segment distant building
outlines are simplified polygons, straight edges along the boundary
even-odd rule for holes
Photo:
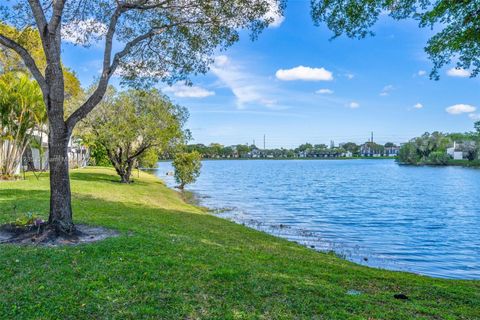
[[[382,146],[378,145],[373,142],[366,142],[360,146],[360,156],[365,157],[380,157],[383,155],[382,150]]]
[[[396,146],[393,146],[389,147],[385,147],[384,150],[384,156],[393,157],[394,157],[398,156],[400,149],[400,147]]]
[[[48,136],[39,132],[34,132],[32,139],[37,142],[30,144],[29,149],[25,151],[22,157],[22,163],[23,169],[27,171],[31,170],[40,171],[48,170],[48,160],[49,156],[48,149]],[[83,142],[79,139],[70,138],[67,151],[69,166],[71,168],[78,168],[85,167],[88,165],[90,158],[90,153],[88,148],[81,143]],[[20,172],[21,167],[16,171]]]
[[[469,141],[460,143],[455,141],[454,140],[453,146],[449,148],[447,148],[447,154],[455,160],[463,160],[468,158],[469,150],[477,148],[476,147],[476,145],[474,141]]]

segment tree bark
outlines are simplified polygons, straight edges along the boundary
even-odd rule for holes
[[[72,217],[71,198],[68,158],[68,150],[69,134],[64,126],[58,126],[61,128],[55,128],[51,123],[51,129],[49,135],[49,157],[50,179],[50,206],[49,225],[55,229],[59,233],[72,234],[75,230]]]
[[[25,150],[23,157],[24,159],[24,163],[27,167],[26,171],[30,171],[32,172],[36,171],[35,164],[34,165],[32,150],[30,145],[28,145]],[[40,169],[41,171],[41,168]]]
[[[131,183],[131,175],[135,161],[134,159],[133,161],[129,161],[123,164],[119,164],[117,163],[115,164],[115,168],[117,173],[120,177],[121,179],[121,183],[123,183],[127,184]]]

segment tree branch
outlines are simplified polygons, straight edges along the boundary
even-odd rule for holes
[[[149,148],[153,146],[150,144],[146,144],[144,145],[139,147],[139,149],[132,155],[128,157],[127,161],[129,161],[133,160],[139,156]]]
[[[70,130],[72,130],[76,124],[88,114],[102,99],[107,89],[109,80],[119,65],[121,59],[129,53],[131,49],[143,41],[154,36],[161,31],[157,29],[152,29],[147,33],[137,37],[125,45],[123,49],[115,54],[113,61],[110,66],[112,46],[111,41],[112,40],[115,27],[110,35],[110,27],[107,36],[107,40],[104,58],[104,64],[101,78],[97,87],[93,94],[89,97],[85,103],[73,113],[70,116],[67,120],[67,125]],[[110,36],[110,41],[108,40]]]
[[[39,0],[29,0],[29,3],[38,28],[40,32],[40,36],[41,36],[43,40],[45,35],[44,33],[46,28],[48,24],[43,10]]]
[[[96,89],[83,105],[70,115],[66,122],[67,128],[71,131],[79,121],[86,117],[102,99],[107,89],[109,81],[117,68],[122,58],[128,54],[132,48],[144,41],[162,32],[163,27],[153,28],[146,33],[135,38],[126,44],[123,50],[116,53],[112,60],[113,37],[115,33],[118,21],[122,14],[127,11],[137,9],[152,9],[146,6],[147,0],[139,0],[138,2],[129,4],[117,2],[117,7],[110,20],[109,27],[106,35],[104,56],[103,61],[103,70],[98,84]],[[165,26],[170,28],[185,22],[180,22]],[[161,2],[163,3],[147,6],[159,7],[167,2]]]
[[[35,61],[27,50],[22,46],[15,41],[1,34],[0,35],[0,44],[16,52],[23,60],[25,64],[35,79],[38,83],[45,97],[48,92],[48,87],[44,77],[38,68]]]
[[[48,29],[50,33],[55,34],[58,27],[61,21],[64,7],[66,0],[58,0],[54,2],[53,13],[50,21],[48,25]]]
[[[106,36],[103,63],[103,68],[99,83],[98,84],[96,89],[83,105],[70,115],[66,122],[67,128],[71,131],[77,123],[87,115],[101,100],[107,89],[109,80],[114,71],[111,67],[111,59],[113,43],[113,39],[118,21],[124,10],[118,3],[117,7],[110,20],[109,27]]]

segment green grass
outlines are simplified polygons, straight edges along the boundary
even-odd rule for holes
[[[480,160],[475,160],[471,161],[467,160],[450,160],[448,164],[449,165],[455,166],[472,167],[479,168],[480,166]]]
[[[76,222],[103,226],[117,229],[123,235],[94,244],[60,248],[20,247],[9,245],[0,246],[0,319],[319,319],[480,319],[480,282],[435,279],[404,273],[386,271],[359,266],[341,259],[332,254],[319,253],[287,241],[217,218],[183,202],[175,191],[170,190],[154,177],[145,173],[131,185],[120,185],[111,169],[92,168],[72,171],[73,204]],[[48,211],[48,180],[45,176],[39,181],[31,177],[26,181],[0,182],[0,221],[5,222],[12,219],[14,205],[18,213],[32,211],[44,214]],[[403,293],[409,296],[409,300],[403,301],[392,298],[395,293]],[[346,294],[351,289],[362,291],[358,296]]]

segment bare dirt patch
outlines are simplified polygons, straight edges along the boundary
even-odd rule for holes
[[[109,238],[119,236],[118,232],[114,230],[101,227],[84,225],[76,225],[76,231],[72,234],[58,234],[54,230],[47,228],[34,226],[20,227],[13,224],[8,224],[0,226],[0,244],[7,244],[28,245],[54,247],[69,245],[76,245],[95,242]]]

